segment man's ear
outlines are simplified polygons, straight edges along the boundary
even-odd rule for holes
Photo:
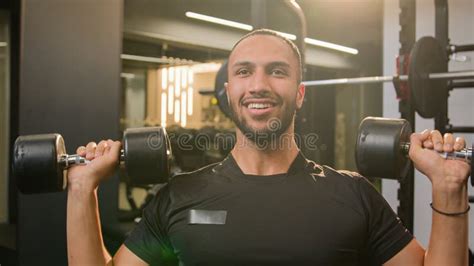
[[[296,98],[296,103],[297,109],[301,109],[301,108],[303,104],[305,93],[305,85],[302,83],[301,82],[298,86]]]

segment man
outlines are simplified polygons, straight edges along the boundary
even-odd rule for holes
[[[103,245],[98,214],[96,189],[101,180],[112,174],[117,163],[121,143],[108,140],[78,148],[77,153],[91,160],[90,165],[71,168],[69,175],[67,216],[69,265],[148,265],[327,265],[467,265],[467,179],[470,167],[465,162],[442,159],[435,151],[461,150],[465,145],[464,140],[447,134],[443,137],[436,131],[412,134],[410,156],[416,167],[430,179],[433,189],[433,220],[430,242],[426,252],[402,225],[388,205],[366,180],[354,173],[339,171],[307,161],[298,149],[293,137],[295,111],[302,106],[305,88],[301,83],[301,62],[298,50],[290,41],[269,30],[257,30],[243,37],[234,47],[229,58],[227,92],[237,129],[237,142],[230,155],[222,162],[175,178],[167,184],[145,210],[143,219],[112,260]]]

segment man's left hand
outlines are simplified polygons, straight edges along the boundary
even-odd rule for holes
[[[410,139],[411,143],[410,148],[409,155],[414,164],[417,169],[428,177],[432,183],[434,190],[440,189],[447,192],[463,191],[466,186],[470,171],[470,167],[467,162],[460,160],[446,160],[437,153],[459,151],[465,147],[465,140],[461,137],[455,138],[452,134],[446,133],[443,137],[437,129],[430,131],[426,130],[420,133],[416,133],[412,134]]]

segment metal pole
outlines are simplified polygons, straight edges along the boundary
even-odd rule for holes
[[[437,73],[433,73],[429,74],[429,78],[432,79],[457,79],[474,78],[474,71],[458,71],[456,72]]]
[[[303,74],[302,72],[303,77],[303,79],[306,71],[305,60],[305,40],[307,33],[307,25],[305,16],[303,11],[299,5],[295,0],[287,0],[283,2],[296,16],[298,20],[299,25],[298,26],[296,45],[300,51],[302,64],[303,68]]]
[[[399,14],[399,23],[400,27],[399,38],[400,47],[399,51],[399,55],[404,61],[409,59],[410,52],[416,40],[416,1],[412,0],[399,0],[400,13]],[[414,167],[411,165],[408,173],[404,180],[399,181],[400,186],[398,190],[398,195],[399,205],[397,208],[397,213],[403,223],[409,231],[414,232]],[[408,98],[404,99],[402,98],[399,102],[399,110],[401,117],[409,122],[414,129],[415,127],[415,113],[413,99]],[[398,74],[406,74],[407,72],[403,72]]]
[[[267,28],[267,13],[266,0],[252,0],[251,3],[251,13],[252,25],[254,29]]]
[[[374,76],[370,77],[346,78],[337,79],[321,80],[309,81],[305,81],[302,83],[306,86],[336,85],[343,84],[381,83],[388,82],[392,82],[398,76]],[[474,71],[468,71],[447,72],[441,73],[432,73],[428,75],[428,79],[467,79],[474,78]],[[408,81],[408,75],[398,75],[399,80],[404,81]]]
[[[474,44],[468,44],[466,45],[450,45],[448,49],[449,53],[451,54],[455,53],[462,52],[474,51]]]
[[[313,86],[328,85],[349,84],[375,83],[380,83],[393,81],[394,77],[392,76],[374,76],[372,77],[348,78],[334,79],[325,80],[307,81],[301,82],[306,86]]]
[[[474,81],[466,81],[458,82],[452,81],[448,84],[448,88],[451,90],[453,89],[468,88],[474,88]]]
[[[462,126],[457,126],[447,125],[445,130],[447,131],[445,132],[456,133],[474,133],[474,127]]]

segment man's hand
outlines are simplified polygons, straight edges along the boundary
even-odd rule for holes
[[[458,151],[464,148],[465,142],[463,138],[454,138],[452,134],[445,134],[443,138],[438,130],[430,131],[426,130],[420,133],[411,134],[409,155],[417,169],[428,177],[432,183],[432,206],[437,209],[432,212],[431,233],[428,248],[424,254],[419,243],[414,240],[384,265],[468,265],[468,217],[466,211],[468,211],[467,180],[469,175],[470,167],[467,162],[460,160],[447,160],[441,157],[439,153]]]
[[[414,133],[411,137],[411,145],[409,155],[416,168],[430,179],[434,187],[442,187],[455,190],[465,186],[470,172],[470,167],[468,163],[461,160],[447,160],[441,157],[438,153],[441,152],[450,152],[462,150],[465,146],[465,142],[464,138],[459,137],[455,139],[452,134],[446,133],[443,138],[438,130],[430,131],[426,130],[420,133]]]
[[[112,175],[118,164],[119,160],[121,143],[118,141],[114,141],[110,140],[103,140],[98,143],[92,142],[88,143],[86,146],[82,146],[77,149],[76,153],[90,161],[87,165],[80,165],[71,167],[68,171],[68,190],[77,189],[89,191],[96,189],[100,182],[104,179]]]
[[[467,162],[460,160],[446,160],[437,153],[442,152],[448,152],[459,151],[465,147],[465,141],[462,137],[454,139],[453,135],[448,133],[441,137],[440,132],[435,130],[431,131],[426,130],[420,133],[416,133],[412,134],[409,155],[414,164],[417,169],[428,177],[432,183],[433,189],[433,204],[436,208],[446,212],[460,212],[466,210],[468,204],[467,199],[467,181],[470,171],[470,167]]]
[[[68,169],[68,190],[67,213],[67,237],[68,259],[69,265],[105,265],[112,260],[104,245],[102,237],[98,207],[97,188],[101,181],[112,174],[118,165],[121,144],[117,141],[108,140],[104,140],[98,143],[91,142],[85,146],[80,146],[75,153],[91,161],[85,165],[77,165]]]

